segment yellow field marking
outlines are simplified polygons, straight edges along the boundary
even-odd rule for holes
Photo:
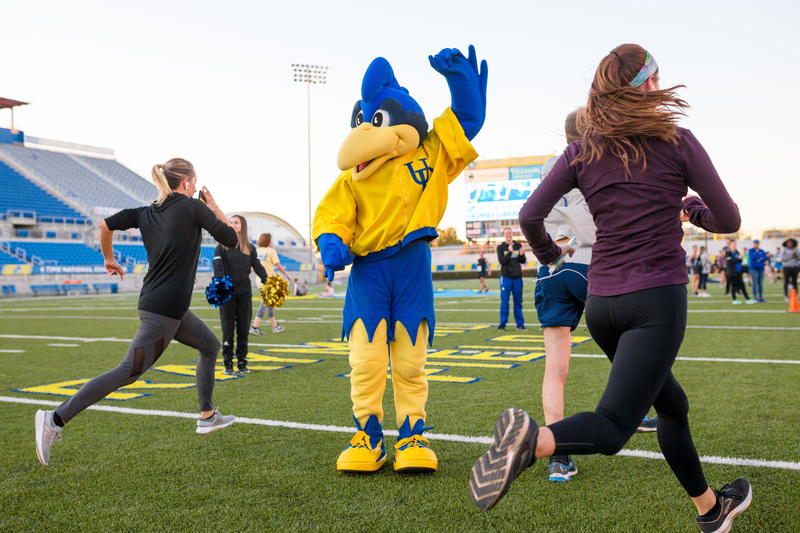
[[[520,365],[514,364],[509,363],[505,364],[479,363],[440,361],[428,361],[427,364],[436,365],[445,365],[453,367],[485,368],[493,369],[510,370]]]
[[[129,400],[147,396],[150,394],[144,394],[119,391],[133,389],[151,390],[158,389],[185,389],[194,387],[195,383],[153,383],[142,380],[126,386],[107,395],[104,399],[111,400]],[[78,389],[82,385],[91,379],[79,379],[20,389],[14,391],[19,392],[42,394],[65,396],[72,396]]]

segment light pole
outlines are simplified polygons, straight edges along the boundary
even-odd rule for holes
[[[308,134],[308,224],[309,246],[312,264],[314,255],[313,248],[312,211],[311,188],[311,127],[310,104],[310,88],[311,84],[326,84],[327,66],[300,64],[292,64],[294,79],[293,81],[307,84],[307,112]]]

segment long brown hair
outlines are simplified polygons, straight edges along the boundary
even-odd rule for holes
[[[164,164],[158,164],[153,167],[151,173],[153,181],[159,192],[159,196],[155,203],[159,207],[173,191],[178,188],[184,179],[193,179],[196,175],[193,165],[187,160],[180,158],[172,158]]]
[[[249,240],[248,235],[248,231],[246,219],[242,216],[238,215],[234,215],[230,218],[235,218],[239,219],[241,225],[241,229],[237,234],[238,240],[238,244],[236,248],[240,251],[246,254],[250,254],[252,245]]]
[[[629,85],[644,65],[647,54],[645,49],[635,44],[624,44],[617,47],[601,60],[592,82],[586,107],[579,120],[586,128],[582,130],[584,142],[583,150],[572,164],[586,160],[590,163],[599,159],[606,149],[622,161],[628,176],[632,176],[629,165],[632,161],[635,165],[641,161],[646,170],[646,157],[643,149],[649,140],[658,139],[673,143],[679,142],[676,124],[689,105],[677,96],[676,89],[686,87],[679,85],[662,90],[646,91]]]

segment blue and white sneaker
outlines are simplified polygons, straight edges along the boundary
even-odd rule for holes
[[[573,475],[578,473],[577,467],[573,459],[569,456],[560,456],[553,456],[550,458],[549,471],[549,481],[564,482],[569,481]]]
[[[657,430],[657,417],[650,417],[646,415],[643,419],[638,426],[636,431],[637,433],[654,432]]]

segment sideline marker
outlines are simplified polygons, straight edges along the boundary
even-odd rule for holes
[[[797,290],[793,287],[789,296],[789,305],[788,312],[800,312],[800,308],[798,305]]]

